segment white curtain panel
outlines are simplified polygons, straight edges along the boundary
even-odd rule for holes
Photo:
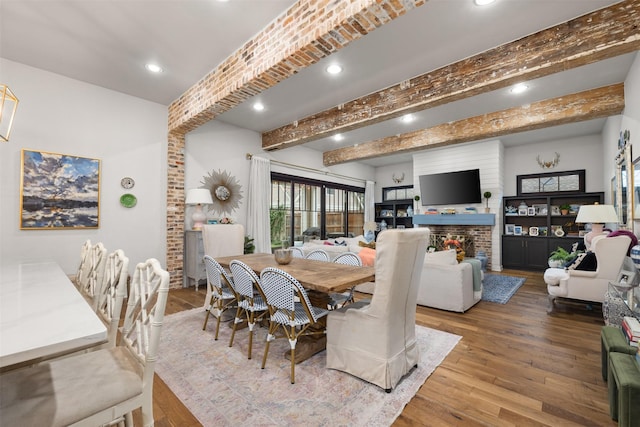
[[[255,156],[252,156],[250,166],[250,174],[248,190],[248,206],[247,231],[248,235],[254,239],[255,253],[271,253],[270,226],[270,212],[269,214],[271,189],[270,160]]]
[[[365,203],[364,218],[364,222],[375,221],[375,210],[374,212],[375,204],[375,182],[367,180],[365,184]]]

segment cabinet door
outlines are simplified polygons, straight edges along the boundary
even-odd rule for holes
[[[505,268],[522,268],[525,264],[525,251],[524,240],[520,237],[504,236],[502,240],[502,263]]]
[[[538,269],[545,270],[548,266],[548,259],[549,255],[547,239],[543,237],[524,238],[525,247],[526,251],[525,268],[530,269]]]

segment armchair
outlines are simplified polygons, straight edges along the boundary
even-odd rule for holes
[[[341,370],[384,388],[388,393],[419,361],[419,351],[416,343],[415,332],[416,301],[422,268],[430,233],[427,227],[401,230],[386,230],[378,236],[375,265],[376,275],[376,284],[370,305],[359,301],[330,312],[327,318],[327,368]]]
[[[549,295],[550,311],[553,307],[556,297],[603,303],[608,286],[609,281],[615,281],[626,256],[631,240],[628,236],[621,235],[615,237],[597,236],[592,239],[591,248],[595,254],[597,266],[595,271],[573,270],[566,270],[558,268],[550,268],[545,271],[544,277]]]

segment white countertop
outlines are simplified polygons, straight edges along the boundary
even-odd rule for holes
[[[51,356],[61,352],[68,352],[92,346],[107,340],[107,330],[105,326],[59,266],[54,262],[26,262],[0,265],[0,368],[38,358]]]

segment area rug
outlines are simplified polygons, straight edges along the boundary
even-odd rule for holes
[[[390,426],[427,378],[455,346],[461,337],[453,334],[418,326],[416,331],[421,357],[418,367],[410,372],[391,393],[343,372],[326,369],[326,350],[295,366],[295,384],[290,383],[290,361],[283,356],[289,345],[285,338],[272,341],[265,370],[260,368],[264,349],[265,328],[259,328],[254,338],[253,359],[247,360],[248,329],[237,331],[233,347],[228,347],[230,327],[221,323],[219,341],[214,341],[215,319],[211,317],[206,332],[202,330],[204,311],[198,308],[165,317],[156,372],[205,427],[246,425],[267,426],[297,426],[301,425],[320,426]]]
[[[492,302],[503,304],[505,305],[514,294],[522,285],[526,279],[518,277],[492,274],[485,274],[483,282],[482,300]]]

